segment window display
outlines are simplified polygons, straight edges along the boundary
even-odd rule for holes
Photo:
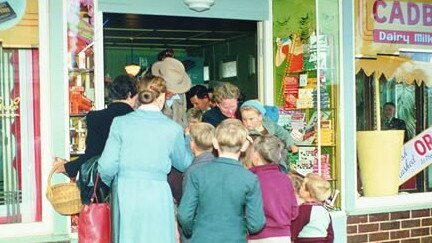
[[[94,38],[94,21],[93,14],[94,12],[92,0],[73,0],[68,2],[67,32],[68,62],[69,102],[69,134],[70,142],[69,147],[71,164],[79,155],[85,154],[85,143],[87,131],[86,126],[86,121],[85,117],[90,110],[94,109],[95,97],[94,66],[94,54],[93,50]],[[71,222],[72,232],[77,232],[78,222],[78,215],[72,215]]]
[[[93,46],[93,21],[92,17],[93,5],[93,1],[81,1],[76,0],[69,1],[68,27],[67,31],[68,35],[68,62],[69,84],[69,108],[70,118],[69,122],[70,130],[70,151],[72,156],[78,155],[84,153],[85,147],[85,138],[86,134],[85,117],[86,113],[92,109],[95,98],[94,71],[94,62],[92,44]]]
[[[40,125],[39,54],[38,49],[19,49],[3,48],[0,41],[0,156],[0,206],[0,224],[38,222],[42,220],[41,183],[41,162]]]
[[[340,174],[339,168],[338,128],[338,61],[337,57],[338,43],[337,20],[337,3],[316,1],[316,5],[308,6],[302,3],[297,3],[296,12],[287,13],[278,11],[279,8],[283,9],[283,2],[275,10],[274,16],[275,76],[275,102],[280,108],[280,115],[279,124],[288,130],[298,146],[298,153],[289,155],[290,168],[303,175],[310,173],[318,173],[325,179],[331,182],[333,190],[333,202],[336,201],[336,207],[340,204],[336,199],[341,183],[338,179]]]

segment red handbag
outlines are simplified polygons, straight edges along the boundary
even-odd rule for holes
[[[96,191],[97,185],[99,178],[99,174],[97,174],[93,192],[90,204],[84,206],[79,216],[78,233],[78,243],[111,243],[111,216],[110,207],[109,203],[99,203],[96,195]]]

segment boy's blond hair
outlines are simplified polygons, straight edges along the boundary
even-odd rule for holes
[[[216,129],[215,134],[216,139],[219,145],[219,149],[223,152],[236,153],[240,151],[244,143],[247,139],[248,134],[248,130],[243,126],[240,120],[236,119],[226,119],[220,123]]]
[[[191,108],[187,111],[186,115],[188,123],[189,122],[194,122],[195,119],[195,122],[201,122],[203,113],[200,109],[196,108]]]
[[[211,124],[199,122],[200,123],[193,124],[190,128],[189,134],[191,139],[200,150],[205,151],[212,151],[213,149],[213,141],[215,129]]]
[[[331,194],[331,186],[329,182],[324,179],[319,175],[315,173],[308,173],[305,177],[304,181],[305,187],[305,189],[310,193],[311,197],[312,197],[318,201],[322,202],[329,198]]]
[[[254,140],[253,147],[254,151],[256,151],[260,156],[260,157],[268,163],[277,163],[281,160],[282,152],[284,145],[277,137],[270,135],[266,135],[264,136],[259,136]]]
[[[214,102],[219,103],[226,99],[238,99],[240,95],[240,91],[238,87],[230,83],[225,83],[221,85],[217,87],[216,87],[213,93],[213,97],[212,98]]]

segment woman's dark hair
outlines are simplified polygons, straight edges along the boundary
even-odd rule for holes
[[[135,96],[138,92],[136,81],[134,78],[128,75],[118,75],[114,80],[109,86],[109,97],[113,100],[124,100],[128,98],[130,96],[131,97]]]
[[[209,94],[210,90],[206,87],[202,85],[196,85],[192,87],[188,92],[191,98],[192,97],[196,95],[199,99],[209,98]]]
[[[203,85],[198,84],[194,86],[190,89],[190,90],[186,92],[187,108],[188,109],[192,108],[193,106],[190,100],[190,99],[196,95],[199,99],[209,98],[210,99],[209,93],[213,92],[205,86]]]
[[[170,48],[168,49],[166,49],[160,52],[159,51],[158,57],[158,61],[162,61],[164,58],[169,57],[174,57],[174,50]]]

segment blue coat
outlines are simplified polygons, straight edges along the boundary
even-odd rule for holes
[[[115,176],[117,176],[118,190],[117,194],[120,214],[120,221],[119,242],[158,242],[175,243],[175,223],[173,199],[170,188],[167,182],[167,177],[172,165],[183,172],[192,162],[192,155],[187,151],[182,128],[159,111],[151,111],[139,109],[127,115],[114,119],[107,142],[99,162],[99,172],[104,183],[110,185]]]
[[[255,233],[262,229],[265,223],[265,219],[259,182],[256,176],[242,166],[238,160],[220,157],[213,160],[212,162],[203,164],[192,169],[186,180],[186,187],[179,207],[178,218],[184,232],[187,236],[191,235],[190,243],[237,243],[246,242],[247,233]]]

